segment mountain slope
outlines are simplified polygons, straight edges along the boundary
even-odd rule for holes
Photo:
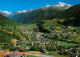
[[[64,14],[65,14],[66,20],[64,23],[66,25],[71,25],[76,26],[80,26],[80,4],[79,4],[77,5],[76,5],[67,10],[66,10]]]
[[[4,16],[0,14],[0,45],[2,43],[6,43],[11,44],[12,43],[11,40],[13,39],[20,40],[24,38],[22,37],[25,37],[22,33],[20,29],[16,29],[19,27],[17,26],[21,26],[20,25],[13,21]]]
[[[4,16],[0,14],[0,25],[3,26],[12,26],[19,25],[17,23]]]

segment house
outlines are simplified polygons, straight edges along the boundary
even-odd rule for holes
[[[29,42],[25,40],[22,41],[18,41],[14,44],[11,46],[18,47],[18,45],[22,44],[25,45],[29,44]]]

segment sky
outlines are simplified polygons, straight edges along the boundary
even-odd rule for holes
[[[15,11],[27,10],[32,9],[37,9],[45,6],[48,5],[58,4],[59,2],[63,2],[68,4],[75,5],[80,4],[80,0],[0,0],[0,10],[4,11],[8,11],[13,13]]]

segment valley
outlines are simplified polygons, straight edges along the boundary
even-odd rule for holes
[[[0,56],[7,56],[5,57],[16,55],[13,57],[19,56],[19,57],[23,56],[28,57],[80,57],[80,4],[73,6],[63,3],[62,5],[61,3],[57,5],[48,6],[44,7],[34,10],[22,11],[23,12],[19,11],[15,12],[16,13],[11,15],[9,12],[10,15],[8,16],[7,14],[7,16],[2,13],[5,13],[0,11],[1,15],[0,13]],[[18,52],[20,54],[14,54]]]

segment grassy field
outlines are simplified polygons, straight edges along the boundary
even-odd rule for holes
[[[66,57],[68,56],[61,55],[54,53],[53,53],[50,55],[57,57]]]
[[[78,45],[73,43],[61,42],[57,42],[58,45],[69,47],[67,46],[74,46]]]

